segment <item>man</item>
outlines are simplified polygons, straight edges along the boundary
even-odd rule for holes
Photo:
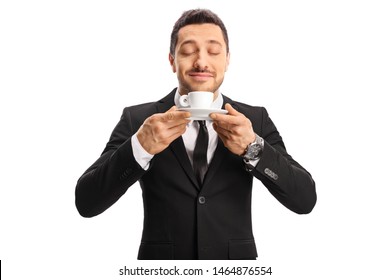
[[[253,177],[260,180],[281,203],[292,211],[302,214],[310,212],[316,203],[315,184],[310,174],[287,153],[283,141],[264,108],[251,106],[234,101],[218,92],[229,64],[229,43],[226,28],[218,16],[208,10],[198,9],[184,12],[175,25],[172,32],[169,59],[173,72],[177,74],[179,86],[159,101],[125,108],[123,114],[101,156],[80,178],[76,187],[76,206],[82,216],[91,217],[100,214],[117,201],[133,183],[139,181],[143,192],[144,212],[144,226],[138,259],[255,259],[257,255],[251,224],[251,196]],[[210,113],[211,120],[204,123],[189,120],[190,113],[178,109],[180,96],[193,91],[208,91],[214,94],[213,108],[224,108],[228,111],[227,115]]]

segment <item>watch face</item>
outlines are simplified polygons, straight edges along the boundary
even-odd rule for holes
[[[261,148],[262,147],[258,144],[254,144],[249,147],[247,151],[246,158],[252,159],[256,159],[259,155]]]
[[[256,139],[254,143],[249,144],[246,150],[244,155],[241,156],[246,160],[256,160],[260,159],[264,146],[264,140],[260,136],[256,135]]]

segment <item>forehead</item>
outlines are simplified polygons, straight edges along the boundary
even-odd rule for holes
[[[224,40],[222,31],[220,27],[214,24],[205,23],[207,24],[195,24],[187,25],[181,28],[178,33],[178,39],[177,48],[184,42],[190,40],[199,43],[214,41],[216,41],[225,46],[225,42]]]

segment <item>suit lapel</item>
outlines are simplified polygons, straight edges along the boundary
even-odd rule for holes
[[[221,95],[223,96],[223,104],[222,109],[224,109],[226,104],[228,103],[234,107],[235,109],[235,102],[226,96],[225,95]]]
[[[174,97],[176,92],[176,88],[175,88],[166,96],[160,100],[156,103],[157,111],[159,113],[163,113],[170,109],[174,104]]]
[[[208,169],[204,179],[203,188],[205,188],[211,180],[215,174],[223,160],[226,155],[227,152],[222,141],[218,137],[218,141],[216,149],[213,157],[211,161]]]
[[[191,181],[199,191],[200,187],[197,181],[186,151],[182,137],[178,137],[176,140],[171,143],[169,147],[172,151],[185,172]],[[158,113],[163,113],[170,109],[174,104],[174,97],[176,92],[176,88],[172,92],[160,100],[156,105]]]
[[[230,153],[224,145],[221,139],[218,136],[218,141],[217,145],[212,161],[211,161],[207,172],[205,176],[203,187],[207,187],[208,184],[211,180],[215,174],[227,153]],[[229,98],[223,95],[223,104],[222,109],[225,108],[226,103],[228,103],[235,107],[234,101],[233,101]]]
[[[180,137],[173,141],[170,145],[170,149],[172,150],[176,157],[178,161],[193,184],[194,184],[199,191],[200,187],[197,180],[196,179],[195,174],[192,167],[187,154],[182,137]]]

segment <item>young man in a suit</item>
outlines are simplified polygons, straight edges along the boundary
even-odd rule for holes
[[[123,114],[101,156],[80,178],[76,187],[76,206],[82,216],[91,217],[100,214],[117,201],[133,183],[139,181],[143,192],[144,212],[144,226],[138,259],[255,259],[257,255],[251,224],[251,197],[253,178],[260,180],[277,199],[290,210],[300,214],[310,213],[316,202],[315,184],[310,174],[287,153],[282,138],[263,107],[255,107],[231,100],[219,91],[229,64],[229,43],[226,28],[218,16],[208,10],[197,9],[184,12],[175,25],[172,32],[169,59],[173,72],[177,74],[178,87],[159,101],[125,108]],[[191,120],[195,115],[180,109],[180,96],[195,91],[213,92],[213,103],[208,110],[210,119],[200,122]]]

